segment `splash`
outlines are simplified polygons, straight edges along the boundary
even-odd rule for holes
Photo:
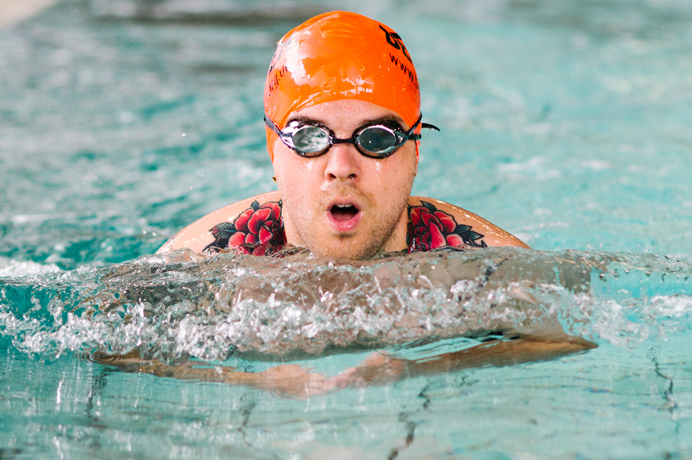
[[[570,336],[631,347],[648,338],[688,329],[692,310],[692,262],[653,256],[570,251],[553,253],[511,248],[464,251],[449,251],[390,257],[360,262],[335,261],[299,254],[280,259],[225,254],[204,258],[185,251],[167,256],[151,256],[105,268],[83,267],[74,271],[4,278],[0,283],[0,331],[15,347],[46,359],[63,353],[97,349],[111,353],[124,353],[138,347],[143,355],[173,362],[190,357],[211,360],[226,360],[238,351],[282,355],[297,353],[317,354],[330,349],[380,348],[436,339],[463,337],[481,340],[489,334],[521,335],[553,340]]]

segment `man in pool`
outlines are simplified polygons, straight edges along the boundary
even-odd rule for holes
[[[483,219],[456,206],[433,199],[410,196],[418,164],[421,128],[434,128],[421,121],[419,87],[413,63],[399,35],[385,25],[354,13],[334,12],[314,17],[286,34],[279,43],[268,72],[264,97],[267,144],[279,190],[232,204],[206,216],[187,227],[161,247],[159,254],[181,248],[208,253],[227,251],[258,255],[279,255],[303,246],[315,255],[345,259],[365,259],[381,253],[425,251],[448,247],[526,246],[520,240]],[[558,357],[591,348],[592,344],[563,335],[549,340],[520,337],[497,341],[419,361],[397,358],[377,352],[359,365],[330,378],[292,364],[275,366],[261,373],[240,372],[228,367],[200,367],[192,361],[174,367],[156,360],[143,360],[136,349],[124,355],[93,354],[95,360],[132,372],[144,372],[156,375],[254,386],[285,395],[304,397],[343,388],[395,381],[405,377],[489,365],[501,366]]]
[[[160,253],[186,247],[196,252],[232,251],[258,255],[279,254],[294,247],[305,247],[315,255],[346,259],[365,259],[380,253],[424,251],[447,247],[526,246],[523,242],[480,217],[456,206],[434,199],[410,196],[417,171],[422,128],[437,128],[421,121],[419,84],[411,58],[400,36],[384,24],[354,13],[333,12],[317,16],[288,32],[279,42],[266,79],[264,100],[267,148],[272,161],[278,190],[235,203],[213,212],[188,226],[161,247]]]

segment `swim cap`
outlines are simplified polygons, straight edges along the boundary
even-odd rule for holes
[[[373,103],[396,112],[410,128],[418,119],[420,110],[420,97],[418,79],[410,56],[398,34],[385,25],[361,15],[347,12],[336,11],[316,16],[290,31],[280,40],[270,65],[265,85],[264,97],[265,115],[272,119],[279,128],[284,129],[287,118],[295,111],[326,102],[344,99],[355,99]],[[267,145],[273,162],[273,147],[276,134],[267,127]]]

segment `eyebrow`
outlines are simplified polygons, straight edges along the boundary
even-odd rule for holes
[[[377,124],[385,124],[394,122],[400,125],[400,126],[404,125],[404,121],[397,116],[393,115],[387,115],[385,116],[363,120],[362,124],[359,126],[363,126]],[[294,117],[289,117],[286,123],[287,124],[291,122],[296,121],[301,123],[314,125],[330,129],[325,123],[320,120],[304,116],[296,116]]]

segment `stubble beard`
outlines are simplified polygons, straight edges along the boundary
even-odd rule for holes
[[[309,211],[311,215],[309,219],[295,219],[292,210],[292,202],[290,198],[284,199],[283,211],[289,214],[295,229],[307,248],[315,255],[343,259],[361,260],[369,258],[381,251],[391,238],[402,217],[407,218],[404,214],[410,193],[413,179],[402,185],[408,193],[401,189],[396,191],[402,195],[402,202],[396,203],[389,209],[382,210],[376,207],[377,202],[373,197],[354,186],[338,185],[325,192]],[[352,196],[371,213],[362,217],[358,227],[369,224],[370,230],[367,235],[363,233],[364,229],[359,229],[355,235],[336,235],[325,232],[316,231],[310,227],[313,223],[317,225],[329,225],[322,222],[324,210],[331,200],[340,196]],[[370,222],[364,220],[369,218]],[[376,221],[374,226],[372,221]]]

